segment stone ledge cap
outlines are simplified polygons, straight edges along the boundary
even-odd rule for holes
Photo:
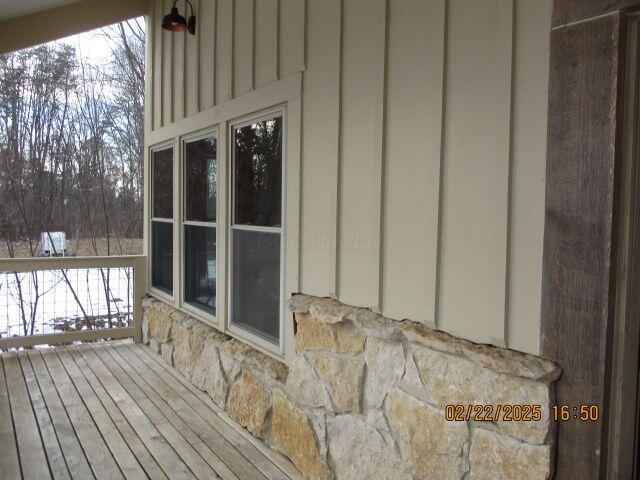
[[[280,382],[285,383],[288,376],[289,370],[285,364],[245,344],[234,338],[230,339],[222,343],[219,347],[221,354],[226,355],[238,362],[242,363],[259,371]]]
[[[355,319],[357,328],[371,330],[378,321],[381,329],[389,329],[392,324],[398,327],[407,341],[441,352],[462,356],[479,365],[497,372],[544,382],[553,382],[561,376],[561,368],[553,362],[534,355],[491,345],[479,344],[453,336],[445,332],[432,329],[422,324],[407,320],[392,320],[377,314],[365,315],[365,311],[369,310],[345,305],[331,298],[321,298],[303,294],[295,294],[289,301],[289,308],[294,313],[311,313],[317,321],[328,323],[337,323],[350,319]]]
[[[318,322],[331,324],[335,323],[339,323],[345,320],[351,313],[355,312],[358,308],[343,304],[336,300],[331,298],[322,298],[310,296],[302,294],[295,294],[289,301],[289,309],[294,313],[311,313]]]
[[[534,355],[491,345],[479,344],[455,337],[445,332],[432,329],[424,325],[405,320],[400,323],[406,339],[412,343],[424,346],[433,350],[465,357],[472,362],[496,372],[543,382],[553,382],[561,376],[561,369],[553,362]]]

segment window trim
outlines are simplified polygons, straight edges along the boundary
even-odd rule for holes
[[[242,340],[252,344],[256,344],[265,349],[275,352],[281,356],[285,354],[286,342],[285,334],[286,270],[286,259],[287,251],[286,247],[287,217],[286,193],[287,179],[287,139],[288,129],[286,105],[281,105],[270,109],[250,114],[228,122],[227,134],[228,144],[227,151],[228,167],[226,180],[228,191],[227,218],[225,226],[228,242],[226,259],[227,265],[227,299],[226,328]],[[234,143],[234,133],[236,129],[262,121],[278,117],[282,117],[281,188],[281,227],[265,227],[250,225],[234,225],[234,212],[235,200],[234,175],[235,162]],[[232,299],[233,271],[231,263],[233,256],[233,247],[232,230],[239,230],[280,234],[280,261],[279,326],[278,345],[252,332],[248,329],[232,323],[233,314]]]
[[[166,291],[153,286],[153,227],[153,222],[172,223],[172,245],[173,249],[172,254],[172,258],[175,264],[175,208],[172,209],[172,218],[156,217],[153,216],[155,191],[154,192],[153,177],[154,162],[153,157],[155,152],[172,149],[172,183],[174,179],[176,167],[176,155],[174,141],[171,139],[166,141],[152,146],[148,148],[149,156],[149,171],[148,175],[149,181],[149,213],[148,230],[149,234],[146,240],[147,248],[149,253],[147,270],[148,286],[149,292],[167,301],[174,303],[176,298],[175,270],[172,274],[172,293],[170,294]],[[172,199],[175,197],[175,184]]]
[[[199,320],[219,326],[218,316],[220,300],[219,289],[220,279],[218,266],[220,257],[220,217],[221,203],[219,187],[221,183],[220,174],[220,156],[219,127],[215,126],[187,135],[180,136],[180,154],[179,158],[180,186],[179,198],[180,206],[179,229],[180,269],[179,267],[180,285],[179,306]],[[204,309],[187,302],[185,298],[185,233],[184,229],[185,225],[189,225],[214,228],[216,233],[216,287],[215,314],[212,314]],[[186,221],[186,144],[214,136],[216,140],[216,166],[217,170],[216,201],[216,222]]]
[[[252,120],[262,115],[284,110],[283,156],[286,160],[282,174],[283,190],[286,194],[283,210],[283,259],[285,266],[282,278],[284,289],[282,294],[284,326],[281,330],[281,344],[279,349],[271,342],[265,343],[241,332],[228,328],[227,255],[218,262],[218,324],[198,312],[181,307],[177,295],[174,300],[153,289],[147,288],[147,293],[198,320],[279,361],[291,364],[295,357],[294,326],[295,322],[293,314],[286,306],[289,298],[300,290],[300,261],[301,257],[300,206],[302,118],[302,74],[296,73],[248,93],[217,104],[179,121],[165,123],[147,131],[145,137],[145,254],[149,260],[150,198],[150,150],[174,145],[174,193],[180,188],[179,171],[176,162],[181,161],[180,154],[181,139],[214,128],[218,129],[219,192],[218,213],[218,252],[225,252],[228,248],[228,214],[229,124]],[[180,229],[174,229],[174,286],[181,280],[178,248]],[[176,212],[180,211],[179,200],[176,193],[174,207]]]

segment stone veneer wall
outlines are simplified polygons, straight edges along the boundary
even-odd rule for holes
[[[143,341],[196,386],[209,394],[215,403],[256,436],[291,459],[305,477],[312,479],[544,479],[553,476],[554,422],[548,418],[554,398],[554,383],[561,373],[553,363],[528,354],[468,342],[410,321],[393,321],[365,309],[353,308],[329,299],[297,295],[289,302],[296,319],[296,356],[291,368],[153,298],[144,300]],[[542,405],[542,420],[535,422],[453,422],[445,420],[445,404]]]

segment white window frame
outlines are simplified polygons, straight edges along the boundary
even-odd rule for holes
[[[150,194],[149,203],[149,234],[147,240],[147,246],[149,254],[148,269],[147,274],[149,291],[157,296],[173,303],[176,297],[175,268],[175,255],[176,251],[175,238],[175,220],[176,216],[175,203],[173,206],[171,219],[153,216],[155,194],[153,182],[153,177],[154,161],[153,157],[155,152],[172,149],[172,169],[173,171],[172,180],[175,175],[176,167],[176,152],[173,139],[159,144],[149,148],[149,190]],[[164,290],[153,286],[153,222],[171,223],[173,235],[172,240],[173,251],[172,254],[174,268],[173,269],[171,295]],[[175,198],[175,183],[174,181],[172,199]]]
[[[180,253],[180,307],[192,315],[206,322],[218,325],[219,297],[221,279],[219,274],[220,252],[220,209],[221,200],[219,195],[221,182],[220,171],[220,163],[227,158],[220,158],[219,128],[216,126],[194,134],[182,136],[180,140],[180,154],[179,158],[180,180],[180,239],[179,243]],[[185,298],[185,227],[187,225],[215,228],[216,236],[216,284],[215,315],[203,309],[190,303]],[[196,141],[206,139],[214,136],[216,140],[216,167],[217,171],[216,186],[216,222],[186,221],[186,209],[187,205],[186,198],[186,144]]]
[[[145,132],[145,254],[148,259],[148,276],[151,269],[150,227],[151,203],[150,155],[153,151],[172,146],[174,150],[174,176],[173,297],[169,297],[161,291],[149,287],[148,292],[152,296],[273,358],[291,364],[295,357],[294,332],[294,317],[286,306],[287,299],[300,291],[299,265],[300,259],[300,183],[301,179],[302,75],[298,73],[279,80],[273,83],[206,109],[181,120],[160,125]],[[228,188],[230,184],[230,125],[271,115],[283,110],[283,169],[282,173],[283,189],[281,249],[281,281],[284,285],[281,295],[280,346],[238,328],[230,328],[228,307],[229,212],[231,202]],[[189,139],[217,130],[218,151],[217,256],[217,311],[215,320],[198,309],[189,309],[182,301],[183,266],[182,211],[182,185],[183,139]]]
[[[266,111],[244,116],[229,123],[227,135],[228,139],[227,157],[228,161],[227,187],[229,192],[227,196],[228,202],[226,228],[228,239],[228,245],[226,258],[227,266],[227,315],[226,322],[228,330],[240,338],[261,346],[263,348],[283,354],[285,346],[284,315],[285,307],[286,255],[286,235],[287,229],[286,220],[287,216],[286,205],[287,139],[287,109],[283,105]],[[268,120],[277,117],[282,117],[281,188],[281,227],[268,227],[241,225],[234,225],[235,189],[233,185],[235,163],[234,134],[236,129],[262,121]],[[232,307],[232,299],[233,271],[232,267],[233,249],[232,230],[240,230],[267,233],[280,233],[280,281],[279,304],[279,336],[277,345],[270,341],[252,332],[248,329],[232,323],[233,314]]]

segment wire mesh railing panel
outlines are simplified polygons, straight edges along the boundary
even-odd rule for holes
[[[98,268],[58,269],[23,272],[0,272],[0,335],[4,338],[8,337],[93,330],[131,326],[134,318],[134,267],[102,267]]]

